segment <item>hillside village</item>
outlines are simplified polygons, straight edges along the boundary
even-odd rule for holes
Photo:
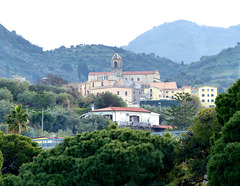
[[[210,86],[204,86],[196,88],[189,86],[183,86],[182,88],[178,88],[176,82],[162,82],[160,78],[160,73],[158,70],[152,71],[123,71],[123,67],[124,63],[121,57],[118,53],[115,53],[109,63],[109,67],[111,64],[111,71],[107,72],[90,72],[88,75],[88,81],[83,83],[71,83],[65,86],[67,88],[73,87],[77,89],[83,96],[87,96],[91,94],[97,95],[102,93],[109,92],[119,96],[126,102],[128,106],[133,107],[139,107],[141,101],[148,100],[173,100],[175,99],[174,95],[177,93],[187,93],[194,96],[197,96],[201,102],[203,106],[207,108],[211,107],[215,107],[215,99],[217,95],[217,88]]]

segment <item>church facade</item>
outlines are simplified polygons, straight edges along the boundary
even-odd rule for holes
[[[120,55],[116,53],[113,56],[111,60],[111,72],[90,72],[88,76],[88,82],[78,84],[79,88],[78,88],[82,95],[86,96],[90,94],[95,94],[95,95],[107,92],[107,91],[117,95],[121,97],[129,104],[138,104],[141,99],[144,99],[144,89],[149,86],[151,82],[160,82],[160,74],[158,70],[152,71],[123,71],[122,65],[122,59]]]

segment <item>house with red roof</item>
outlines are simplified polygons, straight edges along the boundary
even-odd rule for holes
[[[151,83],[156,82],[160,82],[160,74],[158,70],[152,71],[122,71],[122,59],[120,55],[116,53],[113,56],[111,60],[111,71],[107,72],[90,72],[88,76],[88,81],[83,83],[77,84],[75,88],[79,90],[84,97],[90,94],[94,94],[96,95],[107,92],[110,92],[119,96],[122,97],[125,102],[129,105],[135,104],[139,104],[140,100],[145,99],[144,88],[149,87]]]
[[[85,115],[85,116],[94,115],[101,115],[105,117],[106,118],[108,118],[113,121],[118,123],[119,126],[124,126],[128,125],[137,126],[158,126],[159,124],[159,116],[160,114],[149,111],[142,108],[121,107],[120,107],[105,107],[107,108],[96,109],[91,111],[86,114]]]

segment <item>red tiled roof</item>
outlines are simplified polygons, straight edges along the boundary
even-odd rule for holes
[[[124,107],[105,107],[107,108],[103,108],[90,111],[93,112],[98,112],[113,111],[121,111],[136,112],[141,112],[150,113],[152,112],[141,108]]]
[[[191,86],[183,86],[183,88],[191,88]]]
[[[150,127],[156,128],[160,128],[169,129],[173,129],[173,127],[172,126],[164,125],[154,125]]]
[[[110,72],[90,72],[89,75],[110,75],[112,73]]]
[[[146,74],[155,74],[155,71],[127,71],[122,73],[124,74],[122,75],[133,75]]]
[[[155,74],[155,71],[125,71],[127,72],[122,72],[123,75],[133,75],[148,74]],[[109,75],[112,73],[110,72],[90,72],[89,75]]]
[[[149,85],[151,86],[162,89],[177,89],[177,87],[176,82],[154,82]]]

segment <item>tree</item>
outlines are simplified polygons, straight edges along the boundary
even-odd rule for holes
[[[127,105],[122,98],[109,92],[104,93],[100,94],[96,97],[96,100],[94,102],[96,107],[99,108],[110,107],[108,106],[117,107],[126,107]]]
[[[4,122],[5,120],[5,115],[9,114],[12,107],[13,103],[12,103],[8,100],[0,100],[0,123]]]
[[[227,185],[225,186],[235,185],[239,183],[240,181],[240,173],[239,169],[240,165],[240,140],[239,136],[240,132],[240,111],[237,111],[223,127],[222,130],[222,137],[217,140],[216,140],[211,153],[211,157],[208,163],[207,168],[207,173],[210,185]]]
[[[197,102],[195,98],[193,99],[190,94],[186,93],[178,93],[174,95],[176,100],[180,102],[180,105],[178,106],[173,105],[172,108],[168,108],[166,109],[162,112],[163,116],[163,120],[167,121],[169,124],[180,129],[185,129],[189,127],[193,122],[194,117],[197,112],[197,111],[199,108],[199,102]]]
[[[1,88],[0,91],[0,100],[7,100],[12,101],[13,100],[13,96],[9,90],[5,87],[3,88]]]
[[[57,86],[62,86],[68,83],[67,82],[67,81],[63,79],[63,78],[58,75],[52,74],[48,73],[50,74],[45,75],[45,77],[39,80],[38,83],[46,85]]]
[[[70,94],[66,93],[61,93],[57,95],[56,98],[56,103],[60,105],[62,105],[62,107],[66,107],[70,108],[70,106],[71,106],[73,102],[73,98]]]
[[[188,133],[181,139],[179,149],[179,153],[178,155],[180,162],[186,162],[189,172],[189,177],[185,180],[185,184],[194,184],[201,183],[204,179],[204,175],[206,175],[207,169],[207,163],[210,157],[210,149],[212,145],[211,141],[212,141],[213,136],[218,134],[221,130],[221,125],[217,123],[217,118],[216,113],[214,108],[209,108],[207,109],[203,109],[195,116],[194,120],[194,124],[190,128]]]
[[[175,142],[170,138],[160,136],[152,135],[148,132],[126,129],[113,129],[109,130],[95,131],[91,133],[86,132],[73,137],[65,138],[61,144],[47,152],[42,153],[34,159],[31,163],[25,164],[20,168],[20,172],[18,179],[20,178],[23,185],[31,185],[35,183],[42,185],[114,185],[163,185],[169,181],[166,178],[168,173],[173,169],[175,156],[174,152],[175,146]],[[7,177],[3,181],[4,184],[12,179]]]
[[[219,123],[223,125],[228,122],[230,118],[234,115],[234,113],[240,110],[240,79],[239,79],[228,89],[228,93],[223,93],[218,95],[215,102],[216,106],[216,110],[218,118]]]
[[[23,129],[27,131],[28,130],[26,125],[29,123],[27,111],[24,109],[22,109],[22,105],[20,104],[21,105],[12,106],[11,113],[8,115],[5,123],[8,124],[8,133],[16,133],[21,134],[21,132]]]
[[[4,135],[2,131],[0,131],[0,151],[2,152],[4,161],[3,160],[3,165],[1,169],[2,174],[13,174],[18,175],[19,167],[24,163],[30,162],[34,159],[32,158],[36,156],[43,151],[43,149],[39,147],[37,143],[32,141],[31,138],[26,137],[21,135],[14,134],[10,135]]]
[[[55,103],[56,105],[56,94],[52,92],[49,92],[45,91],[43,92],[39,92],[35,95],[33,97],[33,105],[38,108],[42,108],[45,109],[54,105]]]
[[[216,99],[216,110],[219,123],[223,125],[221,133],[221,136],[217,136],[214,141],[214,145],[211,152],[211,157],[208,163],[207,168],[207,173],[209,180],[209,185],[235,185],[240,182],[240,175],[239,171],[240,163],[239,155],[240,151],[240,139],[239,135],[240,131],[240,97],[239,98],[240,92],[240,79],[235,83],[228,89],[228,93],[223,93],[219,95]]]
[[[20,103],[24,105],[34,106],[33,105],[33,98],[36,94],[36,92],[30,91],[24,91],[24,92],[17,95],[17,99],[18,103]]]

